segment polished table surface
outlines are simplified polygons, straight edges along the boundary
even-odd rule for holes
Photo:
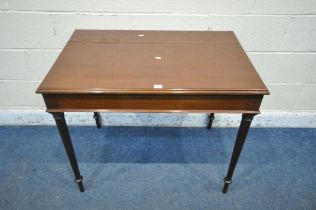
[[[172,93],[181,93],[188,92],[192,93],[237,94],[266,94],[268,91],[246,55],[233,32],[186,32],[164,31],[94,31],[76,30],[72,36],[61,54],[40,86],[37,92],[44,93],[139,93],[149,92]],[[161,89],[154,89],[155,84],[162,85]]]
[[[53,114],[60,131],[63,140],[68,138],[71,143],[66,124],[64,120],[63,112],[99,112],[192,112],[211,113],[212,121],[216,112],[233,113],[241,113],[246,122],[258,113],[263,96],[269,94],[268,90],[254,68],[233,32],[229,31],[160,31],[94,30],[76,30],[71,37],[56,61],[36,91],[42,94],[47,107],[47,111]],[[246,129],[246,135],[250,124],[243,128],[242,123],[240,129]],[[101,117],[95,113],[96,121]],[[71,162],[66,145],[64,141],[67,154]],[[74,168],[77,181],[78,176]],[[231,180],[226,181],[229,185]]]

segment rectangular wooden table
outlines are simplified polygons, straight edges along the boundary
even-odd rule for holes
[[[99,112],[197,112],[209,114],[209,122],[207,126],[210,130],[215,113],[241,113],[242,117],[227,175],[224,179],[223,193],[226,193],[239,157],[253,117],[259,113],[259,108],[264,95],[270,94],[252,65],[233,32],[185,31],[140,31],[88,30],[76,30],[73,34],[58,58],[45,78],[38,88],[36,92],[42,94],[49,113],[53,115],[75,176],[75,180],[78,184],[80,191],[84,191],[82,180],[66,122],[64,116],[64,112],[93,112],[98,127],[102,126]]]

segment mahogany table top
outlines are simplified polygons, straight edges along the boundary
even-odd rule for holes
[[[164,31],[108,30],[76,30],[39,87],[37,92],[46,94],[55,93],[69,93],[73,94],[80,93],[114,93],[143,94],[147,93],[180,94],[237,94],[264,95],[270,93],[257,73],[233,32],[229,31]]]

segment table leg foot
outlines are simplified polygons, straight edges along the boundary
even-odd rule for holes
[[[93,118],[95,119],[97,128],[101,128],[101,118],[100,113],[96,112],[94,112]]]
[[[231,184],[232,177],[236,166],[243,147],[249,129],[253,118],[256,115],[254,114],[244,114],[243,113],[242,118],[238,132],[233,151],[231,158],[230,164],[228,170],[226,177],[224,179],[224,186],[222,192],[225,193],[227,192],[229,184]]]
[[[228,180],[226,176],[224,179],[224,186],[222,190],[223,193],[225,194],[227,191],[229,186],[232,182],[232,180]]]
[[[78,185],[80,192],[84,192],[83,182],[81,181],[83,181],[83,177],[81,176],[80,175],[79,179],[75,179],[75,181]]]
[[[213,120],[215,119],[214,114],[215,113],[210,113],[208,117],[209,119],[208,123],[207,128],[208,129],[210,130],[212,127]]]

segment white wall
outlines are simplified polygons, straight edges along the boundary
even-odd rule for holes
[[[36,88],[51,66],[74,29],[78,28],[87,29],[137,29],[204,30],[234,30],[253,63],[271,91],[271,96],[265,97],[262,108],[263,111],[308,112],[316,112],[316,0],[195,0],[162,0],[158,1],[142,0],[118,0],[114,1],[106,0],[34,0],[30,1],[22,0],[0,0],[0,110],[43,109],[44,105],[42,98],[34,93]]]

